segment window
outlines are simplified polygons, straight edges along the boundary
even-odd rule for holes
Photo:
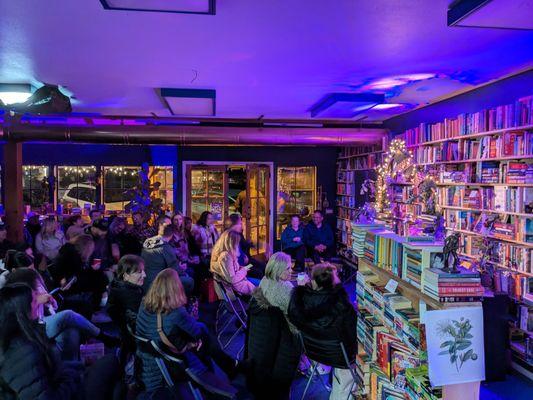
[[[284,228],[288,225],[291,214],[301,215],[301,219],[306,222],[310,219],[311,213],[315,207],[316,201],[316,167],[281,167],[277,169],[277,238],[279,239]]]
[[[106,211],[121,211],[130,202],[130,197],[128,194],[128,190],[132,189],[138,184],[138,172],[140,167],[113,166],[111,167],[103,167],[103,198]]]
[[[42,207],[48,205],[50,200],[49,191],[49,184],[48,180],[49,170],[48,166],[41,166],[25,165],[23,168],[23,202],[24,206],[28,207],[32,210],[37,210],[42,211]],[[48,211],[53,212],[53,209]]]
[[[173,188],[173,166],[156,166],[154,167],[149,167],[149,171],[150,181],[152,186],[159,184],[159,189],[152,191],[152,196],[156,198],[162,199],[162,204],[166,207],[164,208],[172,211],[174,209],[173,204],[174,193]]]
[[[96,204],[97,194],[96,187],[96,166],[57,166],[57,202],[67,208],[78,207],[82,208],[86,207],[93,208]]]

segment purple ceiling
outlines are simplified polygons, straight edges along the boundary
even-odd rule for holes
[[[75,111],[107,114],[170,115],[154,89],[162,87],[216,89],[217,117],[309,118],[309,108],[328,93],[371,91],[385,93],[388,102],[404,105],[366,112],[367,120],[382,120],[405,110],[465,88],[497,78],[532,65],[533,57],[533,32],[525,31],[446,27],[446,13],[450,0],[335,0],[272,0],[266,1],[218,0],[216,16],[110,11],[105,11],[98,0],[0,1],[0,82],[43,82],[64,85],[76,98],[73,102]]]

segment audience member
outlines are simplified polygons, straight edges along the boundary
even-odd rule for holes
[[[176,242],[181,239],[184,238],[184,218],[182,213],[178,211],[172,216],[171,222],[173,229],[174,233],[173,242]]]
[[[334,239],[332,230],[329,225],[323,222],[324,218],[321,210],[314,210],[312,217],[312,222],[308,223],[304,230],[303,238],[304,242],[307,247],[307,253],[313,260],[315,264],[321,263],[321,258],[327,260],[331,258],[334,254],[334,247],[333,249]]]
[[[38,323],[39,307],[43,301],[49,301],[48,296],[40,295],[25,283],[15,283],[0,289],[0,381],[0,398],[5,399],[15,398],[20,400],[43,399],[69,400],[80,398],[85,394],[85,398],[106,398],[115,382],[118,365],[113,356],[108,356],[96,362],[91,368],[84,383],[82,384],[84,369],[82,363],[62,363],[56,350],[47,339],[43,326]]]
[[[272,255],[266,266],[265,276],[261,281],[259,286],[254,292],[249,307],[249,328],[247,338],[248,355],[251,366],[248,376],[249,387],[257,400],[281,399],[288,399],[290,394],[290,388],[296,372],[301,354],[299,342],[294,334],[292,334],[285,316],[287,312],[293,287],[289,280],[291,275],[291,259],[287,254],[279,252]]]
[[[111,244],[107,237],[109,228],[108,221],[98,218],[90,225],[85,228],[84,233],[91,236],[94,242],[94,249],[90,260],[92,265],[99,265],[98,268],[104,271],[109,268],[115,263],[112,255]]]
[[[107,311],[110,317],[119,329],[122,339],[121,356],[123,363],[127,356],[136,350],[135,341],[129,333],[128,326],[134,333],[137,315],[144,293],[142,286],[146,275],[144,269],[144,262],[141,257],[134,255],[125,255],[118,261],[118,273],[116,279],[111,283],[109,296],[107,304]]]
[[[248,272],[248,276],[253,278],[260,279],[264,276],[265,270],[265,264],[251,256],[250,250],[253,246],[252,243],[245,239],[243,232],[242,216],[239,214],[234,213],[229,215],[229,229],[230,229],[240,234],[239,253],[238,259],[239,265],[244,266],[251,264],[252,266]]]
[[[45,255],[48,259],[53,260],[57,257],[59,250],[65,243],[65,237],[57,222],[53,217],[49,217],[44,222],[41,231],[36,235],[35,244],[35,248],[38,253]]]
[[[219,237],[219,234],[214,224],[215,221],[211,212],[207,211],[203,211],[193,230],[195,236],[196,242],[200,250],[202,260],[209,261],[213,250],[213,248]]]
[[[9,274],[5,285],[20,283],[24,283],[31,287],[34,292],[37,292],[40,298],[39,313],[39,318],[45,325],[46,336],[50,339],[54,339],[56,343],[59,347],[62,359],[72,361],[79,360],[79,348],[81,341],[87,338],[96,338],[111,347],[115,346],[119,343],[117,339],[106,334],[99,328],[93,324],[84,317],[71,310],[65,310],[57,312],[57,304],[54,298],[47,292],[45,284],[38,273],[34,269],[28,268],[20,268]]]
[[[180,264],[176,256],[174,249],[169,243],[173,234],[173,230],[168,217],[160,217],[158,221],[159,231],[159,235],[148,239],[145,241],[141,255],[145,262],[146,276],[143,287],[147,290],[159,272],[167,268],[175,269],[179,274],[188,295],[192,294],[194,287],[194,280],[186,274],[186,264]]]
[[[168,352],[180,354],[186,360],[188,366],[202,381],[206,381],[223,393],[236,393],[236,391],[228,382],[223,380],[213,372],[212,360],[230,376],[234,376],[239,368],[237,362],[227,355],[219,346],[217,340],[210,335],[205,325],[196,321],[186,310],[185,306],[187,299],[180,278],[174,269],[165,269],[158,274],[143,300],[137,317],[136,330],[137,335],[161,343]],[[152,393],[164,386],[164,381],[156,362],[152,355],[138,348],[137,353],[141,360],[142,369],[141,374],[142,381],[148,393]],[[173,371],[174,376],[179,375],[179,371]]]
[[[303,271],[305,266],[305,262],[306,250],[304,242],[304,227],[300,223],[300,219],[298,215],[291,215],[290,224],[284,229],[281,235],[282,251],[289,255],[296,260],[295,261],[294,269],[299,272]]]
[[[256,285],[247,277],[247,273],[251,265],[244,267],[240,266],[238,261],[240,234],[232,230],[226,230],[220,237],[213,248],[210,265],[210,271],[215,275],[215,279],[232,288],[237,293],[245,295],[251,295]],[[222,298],[221,293],[218,293],[220,299]]]
[[[67,221],[68,226],[66,230],[66,234],[65,235],[67,240],[71,240],[72,239],[76,236],[84,233],[84,222],[82,216],[78,214],[69,217]]]
[[[134,235],[129,232],[127,221],[124,217],[116,216],[111,223],[109,227],[108,238],[111,245],[111,250],[115,264],[122,256],[130,254],[140,255],[142,250],[142,246]]]
[[[41,229],[40,218],[39,214],[33,212],[29,212],[27,216],[27,221],[25,225],[24,232],[24,241],[31,245],[33,247],[35,247],[35,239],[37,235]]]
[[[16,250],[8,250],[8,251],[4,260],[4,269],[0,273],[0,288],[4,287],[9,276],[12,273],[18,269],[23,268],[34,268],[34,261],[33,257],[29,256],[25,252],[21,252]]]
[[[97,209],[93,209],[89,211],[90,223],[93,224],[97,221],[103,218],[103,215],[101,211]]]
[[[65,244],[60,250],[58,256],[50,268],[51,273],[57,286],[64,289],[65,304],[65,308],[71,308],[90,319],[94,311],[99,307],[108,282],[107,278],[101,269],[101,264],[94,262],[90,262],[94,249],[94,241],[90,235],[83,234],[75,237],[72,241]],[[70,287],[69,284],[76,277],[75,281]]]
[[[157,235],[157,226],[152,227],[148,225],[143,215],[140,211],[136,211],[132,213],[133,226],[130,231],[131,233],[137,240],[141,246],[143,245],[145,240],[156,235]]]
[[[196,241],[193,230],[194,225],[193,224],[192,218],[188,217],[184,217],[184,234],[188,244],[189,252],[190,256],[196,256],[200,257],[201,253],[200,249]]]
[[[331,366],[347,365],[339,350],[337,344],[332,344],[332,338],[338,338],[344,344],[348,358],[352,359],[357,352],[357,316],[354,307],[350,302],[349,298],[338,277],[336,267],[330,264],[318,264],[313,267],[311,283],[305,286],[299,286],[294,289],[288,312],[289,319],[299,330],[312,337],[318,346],[325,349],[321,362]],[[353,381],[352,375],[348,369],[335,368],[333,382],[333,388],[329,399],[348,399],[350,391]],[[326,350],[334,345],[336,349]]]
[[[7,251],[15,248],[15,244],[7,239],[7,227],[0,219],[0,259],[4,259]]]

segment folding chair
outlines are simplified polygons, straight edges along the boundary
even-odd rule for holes
[[[323,340],[317,340],[299,331],[299,336],[304,354],[307,356],[312,366],[301,400],[305,399],[308,390],[313,379],[317,374],[318,363],[321,363],[327,365],[331,363],[327,362],[323,362],[323,354],[331,354],[331,351],[336,351],[338,356],[342,356],[344,363],[343,365],[329,365],[334,368],[340,368],[349,370],[353,380],[347,398],[349,400],[356,384],[357,375],[355,369],[355,357],[351,360],[347,353],[346,348],[343,342],[334,338],[330,340],[328,348],[321,347],[319,343]],[[324,387],[329,391],[331,390],[322,379],[320,375],[317,377],[319,377]]]
[[[247,328],[247,313],[246,308],[238,294],[236,294],[232,288],[227,286],[219,280],[215,278],[214,281],[217,293],[219,293],[222,298],[217,311],[215,326],[218,341],[223,350],[225,349],[230,345],[240,332],[245,332]],[[239,327],[225,343],[222,343],[222,336],[234,321],[238,321]],[[219,326],[222,322],[222,317],[227,314],[229,314],[229,318],[224,322],[223,326],[219,330]],[[244,343],[237,354],[237,359],[244,350]]]

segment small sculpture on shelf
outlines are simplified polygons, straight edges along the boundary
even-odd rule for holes
[[[444,254],[444,268],[442,269],[444,272],[456,274],[461,272],[457,269],[459,262],[458,251],[460,247],[460,235],[456,232],[449,236],[445,239],[443,252]],[[450,267],[450,257],[451,259],[451,270]]]
[[[354,217],[354,222],[359,223],[366,224],[373,223],[376,217],[376,213],[375,209],[371,203],[367,202],[363,205],[363,206],[358,209]]]
[[[480,271],[481,279],[481,284],[485,287],[493,287],[494,265],[492,261],[497,254],[496,243],[495,241],[485,237],[483,239],[482,244],[480,247],[480,256],[478,265],[478,270]]]

